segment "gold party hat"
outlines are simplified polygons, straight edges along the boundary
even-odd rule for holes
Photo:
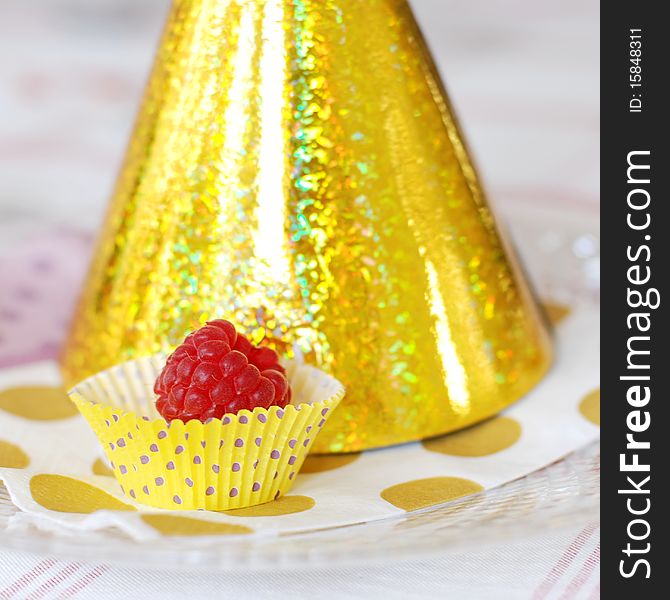
[[[414,440],[458,429],[496,413],[528,391],[544,374],[550,362],[550,344],[538,310],[486,203],[433,62],[405,0],[176,0],[170,14],[138,120],[62,360],[66,383],[73,384],[112,365],[176,345],[187,331],[209,319],[221,317],[234,321],[257,343],[263,341],[292,356],[299,355],[338,376],[349,392],[317,441],[315,451],[344,452]]]

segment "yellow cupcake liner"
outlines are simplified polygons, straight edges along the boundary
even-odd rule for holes
[[[247,507],[271,501],[288,492],[317,435],[344,395],[344,388],[337,380],[313,367],[286,360],[287,375],[293,391],[293,403],[283,408],[245,410],[203,423],[197,420],[167,422],[157,413],[154,404],[153,384],[165,361],[163,354],[128,362],[99,373],[78,384],[68,394],[97,435],[124,494],[140,503],[159,508],[178,510],[206,509],[223,510]]]

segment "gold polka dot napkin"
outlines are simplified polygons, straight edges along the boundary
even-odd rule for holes
[[[557,362],[544,381],[522,400],[500,415],[463,431],[417,443],[363,453],[339,455],[312,455],[307,458],[289,495],[267,504],[222,512],[195,511],[173,512],[145,507],[123,494],[110,471],[95,437],[62,390],[58,370],[53,362],[40,363],[0,372],[0,477],[8,488],[13,502],[23,511],[35,517],[33,524],[52,530],[76,530],[115,527],[138,539],[185,535],[236,535],[317,529],[379,519],[473,494],[513,480],[556,460],[599,436],[600,414],[598,328],[598,312],[591,307],[569,310],[567,306],[548,312],[556,327]]]

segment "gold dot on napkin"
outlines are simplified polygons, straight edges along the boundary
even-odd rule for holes
[[[97,475],[114,477],[113,473],[109,467],[100,459],[97,459],[94,463],[91,468],[92,472]]]
[[[300,474],[304,474],[315,473],[333,470],[343,467],[352,463],[360,457],[360,453],[348,453],[350,454],[332,455],[310,455],[306,458],[300,471]]]
[[[132,506],[126,504],[99,488],[80,480],[56,474],[39,474],[32,477],[30,481],[30,491],[33,498],[37,503],[49,510],[68,513],[80,513],[87,514],[100,510],[109,510],[132,511],[137,510]]]
[[[0,467],[20,468],[24,468],[28,466],[30,462],[28,455],[19,447],[16,445],[6,441],[0,440]]]
[[[77,414],[77,409],[61,388],[49,386],[25,386],[11,388],[0,391],[0,408],[14,415],[33,420],[55,420],[67,418]]]
[[[555,326],[565,319],[570,314],[571,310],[569,306],[558,303],[550,302],[544,302],[542,305],[546,315],[550,323]]]
[[[473,481],[457,477],[433,477],[410,481],[392,486],[385,489],[380,494],[382,498],[394,506],[407,511],[419,509],[466,496],[484,490],[481,485]]]
[[[145,514],[140,517],[143,521],[164,535],[183,536],[210,535],[233,535],[248,534],[254,531],[248,527],[235,524],[206,521],[188,517],[158,514]]]
[[[514,419],[507,417],[495,417],[464,430],[422,442],[424,447],[430,451],[447,455],[469,457],[478,457],[490,455],[510,447],[520,438],[522,430],[521,425]]]
[[[254,506],[243,508],[224,511],[225,513],[232,516],[249,517],[279,516],[307,511],[315,506],[315,501],[310,497],[299,495],[291,495],[281,497],[274,501]]]
[[[579,405],[579,411],[585,418],[594,424],[600,426],[600,389],[598,388],[584,396]]]

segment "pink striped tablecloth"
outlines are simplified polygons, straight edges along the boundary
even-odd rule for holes
[[[57,560],[23,554],[0,552],[0,599],[20,598],[25,600],[79,598],[103,599],[136,598],[176,599],[186,597],[199,598],[290,599],[312,597],[318,598],[407,600],[423,598],[452,598],[460,600],[596,600],[599,596],[599,527],[594,523],[582,529],[544,536],[462,554],[444,554],[435,558],[358,568],[231,574],[177,573],[116,568],[99,565]]]

